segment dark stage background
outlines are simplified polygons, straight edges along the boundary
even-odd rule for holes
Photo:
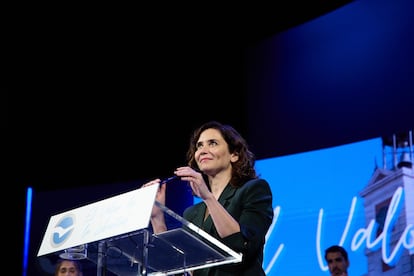
[[[273,7],[243,6],[239,10],[195,7],[193,12],[143,7],[135,14],[126,8],[88,10],[75,16],[61,12],[33,15],[17,23],[18,31],[12,35],[11,43],[16,59],[14,67],[19,79],[7,88],[7,112],[8,146],[7,171],[11,174],[7,184],[18,192],[13,205],[18,207],[9,218],[18,223],[16,254],[21,255],[26,187],[32,187],[38,192],[48,192],[67,188],[90,187],[170,176],[175,168],[183,164],[190,132],[205,121],[214,119],[234,125],[248,140],[259,159],[284,155],[353,142],[412,129],[414,89],[413,21],[404,16],[394,17],[392,22],[388,15],[409,10],[413,5],[408,1],[364,1],[310,1],[306,4],[296,1],[287,6],[281,3]],[[329,34],[331,39],[341,39],[347,45],[324,44],[334,48],[320,48],[321,53],[309,59],[309,46],[303,41],[316,41],[321,34]],[[309,30],[307,39],[291,39],[300,29],[317,20],[327,21],[332,30]],[[362,59],[384,41],[390,41],[390,47],[376,55],[374,60],[363,60],[368,66],[349,62],[348,57]],[[324,64],[348,64],[342,67],[319,69],[322,59],[333,58],[334,52],[338,59]],[[298,66],[299,59],[306,60],[308,69],[295,71],[285,65]],[[378,30],[375,43],[363,33]],[[359,39],[342,39],[351,32],[360,32]],[[362,48],[360,57],[349,53]],[[368,28],[367,22],[384,22]]]

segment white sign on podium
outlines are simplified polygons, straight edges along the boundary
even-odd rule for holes
[[[159,185],[150,185],[119,195],[52,216],[50,219],[37,256],[40,256],[77,246],[105,239],[148,227],[155,198]]]

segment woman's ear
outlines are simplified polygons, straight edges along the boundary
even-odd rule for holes
[[[239,154],[235,152],[236,153],[232,153],[231,156],[231,157],[230,161],[233,162],[233,163],[238,161],[239,159]]]

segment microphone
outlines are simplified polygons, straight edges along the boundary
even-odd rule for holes
[[[161,180],[160,184],[162,185],[177,179],[178,179],[180,178],[176,175],[173,176],[162,180]]]
[[[167,183],[175,180],[179,180],[182,178],[176,175],[173,176],[162,180],[161,179],[160,185],[164,185],[162,184]],[[201,170],[197,169],[192,168],[194,169],[192,170],[196,170],[194,171],[201,173],[205,181],[207,182],[208,181],[204,178],[206,177]]]

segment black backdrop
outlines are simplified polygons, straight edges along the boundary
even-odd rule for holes
[[[184,162],[184,155],[191,130],[203,122],[213,119],[232,124],[248,136],[247,119],[250,108],[245,81],[246,69],[246,50],[266,38],[339,8],[351,1],[294,1],[289,4],[276,2],[274,6],[248,5],[237,7],[194,7],[189,11],[176,6],[159,8],[149,4],[129,11],[124,7],[104,7],[72,13],[54,12],[31,12],[14,25],[21,27],[13,35],[12,46],[16,52],[14,66],[18,80],[9,89],[9,125],[12,145],[11,164],[16,171],[12,176],[18,185],[33,186],[39,189],[80,186],[167,175]],[[276,154],[290,154],[287,150]],[[298,14],[298,8],[307,12]]]

